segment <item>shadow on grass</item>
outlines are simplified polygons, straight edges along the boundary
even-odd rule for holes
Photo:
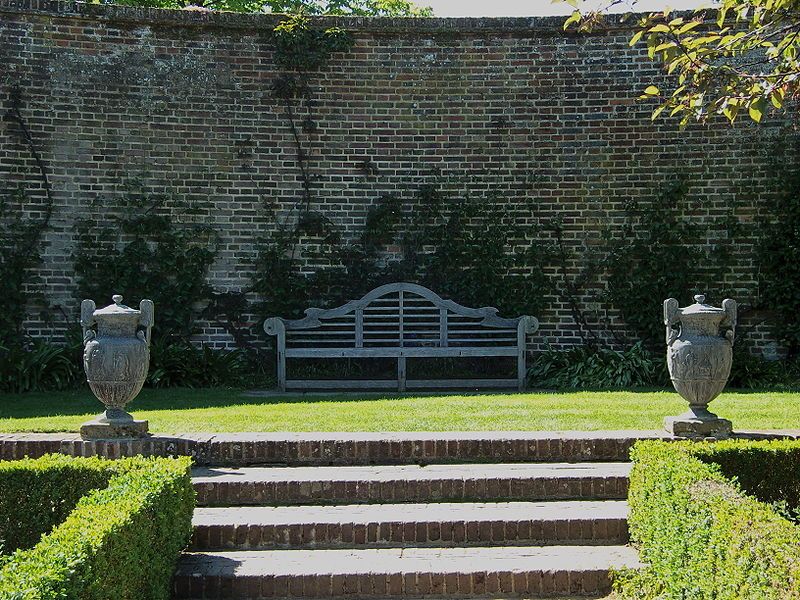
[[[146,389],[128,406],[131,411],[183,410],[219,408],[229,406],[268,406],[282,404],[294,404],[371,402],[375,400],[431,397],[464,396],[477,398],[489,396],[496,397],[511,397],[520,395],[515,391],[451,391],[447,392],[369,393],[318,392],[307,394],[272,394],[260,396],[250,395],[241,390],[220,388],[203,389],[172,388],[168,389]],[[54,416],[72,416],[102,413],[102,406],[87,389],[56,392],[37,392],[22,394],[0,394],[0,418],[30,418]],[[532,389],[524,393],[532,395],[565,395],[583,393],[643,393],[674,392],[667,388],[650,387],[648,388],[579,390],[571,389]],[[725,392],[743,395],[756,395],[769,392],[796,393],[798,389],[763,390],[741,389],[732,389]]]
[[[158,389],[143,389],[140,395],[126,407],[132,411],[180,410],[216,408],[231,406],[267,406],[281,404],[329,402],[349,403],[414,397],[471,396],[485,396],[512,395],[517,392],[488,392],[482,391],[406,393],[345,393],[339,392],[302,394],[290,393],[259,396],[249,395],[242,390],[221,388],[203,389],[174,388]],[[87,389],[55,392],[34,392],[22,394],[0,394],[0,418],[29,418],[53,416],[69,416],[102,413],[102,405]]]

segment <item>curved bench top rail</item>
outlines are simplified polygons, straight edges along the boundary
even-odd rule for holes
[[[497,315],[498,309],[493,307],[471,308],[463,306],[449,299],[445,299],[426,287],[412,283],[400,282],[382,285],[365,294],[361,299],[351,301],[341,306],[329,309],[310,308],[305,311],[306,316],[301,319],[289,320],[276,317],[265,320],[264,328],[267,333],[273,335],[277,334],[277,322],[281,322],[286,330],[292,330],[313,329],[322,326],[322,319],[331,319],[344,316],[366,307],[375,300],[387,295],[402,292],[406,292],[418,295],[428,300],[434,305],[462,316],[483,319],[478,325],[487,327],[516,329],[521,321],[525,319],[525,328],[528,333],[534,332],[538,327],[538,320],[530,316],[522,316],[514,318],[502,318]]]

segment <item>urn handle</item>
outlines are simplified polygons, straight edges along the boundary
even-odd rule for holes
[[[154,321],[154,304],[150,299],[142,299],[139,306],[140,311],[139,324],[140,329],[137,335],[149,346],[151,342],[152,333],[151,332]]]
[[[88,342],[96,337],[96,333],[93,328],[96,323],[96,319],[94,317],[94,312],[96,308],[96,305],[94,301],[90,299],[84,299],[81,304],[81,317],[80,322],[83,333],[83,341],[84,345]]]
[[[679,332],[676,326],[680,323],[679,316],[680,311],[678,299],[670,298],[665,300],[663,305],[664,309],[664,324],[666,328],[666,342],[667,346],[671,346],[674,341],[679,337]]]
[[[731,299],[725,299],[722,303],[722,307],[725,312],[725,317],[721,324],[721,328],[726,328],[724,335],[731,345],[734,343],[735,331],[737,323],[737,304],[735,300]]]

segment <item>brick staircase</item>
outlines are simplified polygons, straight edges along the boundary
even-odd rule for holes
[[[627,546],[627,450],[634,439],[620,435],[470,434],[352,434],[338,434],[335,443],[324,434],[295,441],[263,438],[249,450],[236,449],[242,458],[196,468],[193,477],[198,499],[192,543],[179,565],[175,580],[175,598],[199,600],[205,598],[335,598],[600,597],[609,592],[609,568],[638,565],[636,553]]]

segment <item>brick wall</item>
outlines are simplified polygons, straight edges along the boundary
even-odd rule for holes
[[[662,78],[641,48],[628,47],[629,31],[621,24],[589,37],[563,33],[561,18],[496,19],[350,19],[336,22],[354,33],[355,45],[313,78],[315,130],[302,133],[314,182],[314,206],[350,236],[362,227],[369,207],[387,193],[409,202],[420,185],[436,181],[454,194],[498,195],[510,217],[533,225],[561,215],[566,245],[581,254],[591,247],[608,221],[621,221],[626,200],[652,200],[670,179],[683,174],[691,184],[687,208],[696,220],[713,220],[733,210],[741,221],[753,220],[760,197],[771,189],[765,159],[783,124],[691,126],[681,133],[670,121],[650,122],[651,105],[635,100],[645,86]],[[49,170],[56,204],[41,274],[46,301],[77,315],[70,256],[75,240],[74,221],[97,211],[97,205],[119,200],[132,177],[154,192],[172,193],[200,209],[195,219],[215,225],[222,237],[221,253],[209,276],[216,289],[235,291],[247,286],[255,240],[290,214],[302,192],[292,135],[282,107],[270,94],[276,71],[268,35],[277,17],[152,10],[32,0],[0,0],[0,104],[4,113],[13,84],[23,91],[23,112]],[[10,190],[22,183],[32,192],[32,213],[43,199],[35,165],[10,120],[0,121],[0,189]],[[578,342],[577,329],[562,298],[550,297],[542,315],[542,337],[558,345]],[[745,247],[739,270],[740,300],[747,302],[754,292],[752,258]],[[32,309],[29,330],[43,336],[59,330]],[[225,343],[225,334],[209,326],[199,338]],[[581,267],[577,259],[567,266],[575,272]]]

